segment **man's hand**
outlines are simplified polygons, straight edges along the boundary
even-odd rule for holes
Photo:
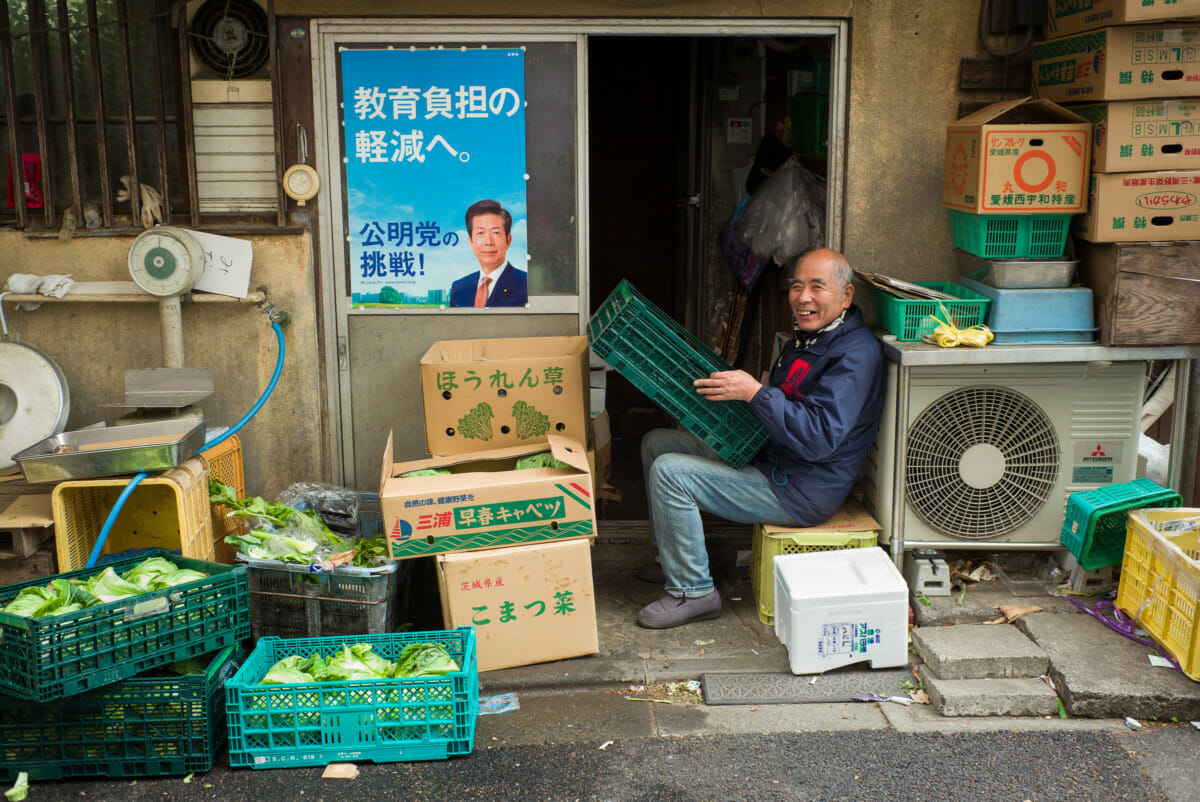
[[[694,384],[697,388],[698,393],[713,401],[728,401],[733,400],[750,401],[763,385],[745,371],[737,370],[730,370],[712,373],[709,377],[695,380]]]

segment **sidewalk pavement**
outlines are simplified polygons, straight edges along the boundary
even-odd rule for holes
[[[904,731],[997,728],[996,719],[941,716],[929,705],[884,703],[757,705],[752,713],[743,705],[722,706],[645,703],[652,708],[637,714],[625,696],[646,695],[666,684],[699,680],[705,672],[741,672],[790,675],[786,651],[771,628],[759,621],[748,567],[736,568],[738,553],[750,550],[749,530],[728,529],[710,542],[714,574],[725,605],[720,618],[666,630],[643,630],[634,621],[639,608],[660,596],[663,589],[635,579],[634,569],[654,555],[647,533],[633,522],[603,522],[592,553],[600,647],[597,655],[481,673],[482,697],[516,691],[523,707],[547,706],[536,727],[553,727],[556,717],[568,725],[575,710],[587,720],[610,720],[616,728],[656,727],[660,731],[741,731],[742,726],[761,728],[773,721],[786,730],[891,727]],[[1049,676],[1074,726],[1113,727],[1112,721],[1080,722],[1075,719],[1133,719],[1190,721],[1200,719],[1200,684],[1173,669],[1153,666],[1148,658],[1155,650],[1120,636],[1058,596],[1013,596],[999,581],[971,584],[964,594],[912,602],[917,627],[987,622],[1000,616],[999,604],[1033,605],[1044,608],[1003,626],[1015,626],[1049,656]],[[1003,728],[1034,725],[1045,719],[1004,717]],[[484,733],[505,716],[485,716],[480,719]],[[1056,715],[1052,726],[1065,725]],[[913,654],[910,667],[920,662]],[[900,687],[889,691],[903,696]]]

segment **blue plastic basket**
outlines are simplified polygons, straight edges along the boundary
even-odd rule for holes
[[[740,468],[758,453],[770,437],[747,403],[738,401],[712,402],[697,393],[693,380],[732,368],[680,325],[642,296],[627,280],[622,280],[589,321],[588,334],[592,350],[635,386],[709,446],[732,467]]]
[[[440,759],[472,752],[478,704],[478,673],[474,627],[461,627],[454,630],[328,638],[262,638],[237,674],[226,685],[230,765],[269,768],[325,765],[345,761],[393,762]],[[322,682],[266,686],[258,684],[276,662],[291,655],[330,657],[347,645],[367,642],[379,656],[395,662],[407,645],[430,642],[442,643],[461,667],[458,672],[430,677]]]

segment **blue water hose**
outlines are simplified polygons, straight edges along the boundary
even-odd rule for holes
[[[248,412],[232,426],[214,438],[205,442],[200,450],[212,448],[238,432],[260,409],[273,392],[281,374],[285,359],[286,351],[282,328],[279,322],[271,323],[277,339],[278,349],[277,362],[272,376],[266,388]],[[94,566],[102,551],[114,523],[127,500],[139,483],[148,476],[148,472],[143,471],[136,474],[122,492],[108,516],[98,536],[85,567],[90,568]]]

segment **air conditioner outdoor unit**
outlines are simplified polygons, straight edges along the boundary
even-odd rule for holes
[[[277,207],[277,196],[274,116],[269,69],[269,18],[264,6],[256,0],[192,0],[188,4],[188,39],[198,196],[201,213],[239,213],[274,212]]]
[[[1145,366],[1142,362],[1017,364],[910,366],[904,477],[903,521],[893,522],[898,366],[890,364],[888,392],[880,430],[867,459],[865,504],[881,524],[883,539],[889,543],[899,522],[905,548],[928,543],[941,548],[1056,548],[1070,493],[1135,479]]]

